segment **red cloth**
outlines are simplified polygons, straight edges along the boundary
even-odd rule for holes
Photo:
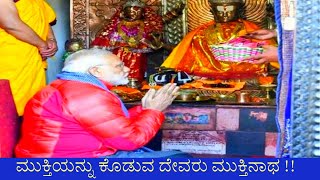
[[[22,137],[16,148],[16,157],[73,157],[97,157],[114,154],[118,150],[134,150],[143,146],[153,138],[164,120],[164,116],[162,112],[148,109],[142,109],[140,105],[129,110],[130,117],[126,118],[121,108],[121,104],[118,98],[112,93],[90,84],[74,81],[60,80],[56,80],[33,97],[28,103],[25,109],[24,120],[22,126]],[[106,84],[110,90],[110,85]]]
[[[115,54],[124,62],[125,66],[126,66],[130,69],[129,73],[128,78],[131,78],[139,80],[141,82],[143,81],[145,72],[146,72],[147,58],[146,53],[139,53],[127,51],[122,48],[118,48],[113,51],[114,55]]]
[[[0,80],[0,134],[0,157],[3,158],[8,158],[13,156],[14,148],[15,144],[16,145],[19,128],[17,111],[14,102],[10,87],[9,82],[8,80]]]
[[[139,21],[143,23],[135,25],[137,26],[132,27],[128,25],[129,29],[135,29],[140,30],[143,32],[140,40],[137,35],[132,36],[136,38],[136,46],[131,46],[129,40],[124,38],[120,36],[121,32],[119,30],[118,26],[121,25],[122,20],[120,13],[120,9],[115,13],[111,19],[110,23],[106,25],[101,33],[92,41],[91,46],[95,46],[99,47],[104,48],[111,51],[119,57],[125,64],[130,69],[128,78],[130,78],[139,80],[140,82],[144,80],[144,76],[147,69],[147,58],[146,53],[151,52],[151,48],[141,41],[142,39],[146,39],[152,41],[153,39],[150,34],[153,32],[163,33],[163,26],[162,17],[155,12],[151,7],[145,7],[144,12],[143,18]]]

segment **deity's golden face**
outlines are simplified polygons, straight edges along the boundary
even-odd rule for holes
[[[237,16],[237,12],[240,5],[239,3],[211,3],[211,11],[213,14],[216,22],[221,22],[219,23],[228,22],[234,20]]]
[[[126,7],[124,10],[124,15],[127,20],[132,21],[142,19],[143,12],[143,8],[141,7],[134,6],[132,7]]]

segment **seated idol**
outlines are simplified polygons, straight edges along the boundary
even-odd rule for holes
[[[125,66],[130,67],[129,76],[129,80],[133,79],[141,81],[143,80],[146,70],[147,62],[147,58],[146,53],[151,52],[152,48],[146,42],[152,38],[152,32],[160,34],[163,30],[163,26],[161,17],[155,13],[150,9],[146,7],[144,3],[138,0],[128,0],[122,7],[112,18],[109,24],[107,24],[103,31],[95,38],[91,45],[94,47],[97,47],[109,50],[118,56],[124,62]]]
[[[188,33],[162,64],[163,67],[172,68],[177,70],[186,72],[193,75],[218,79],[233,79],[252,78],[266,71],[266,64],[255,64],[244,58],[238,58],[242,57],[244,52],[238,50],[241,48],[260,49],[258,48],[264,45],[274,45],[277,43],[272,40],[261,40],[248,38],[247,34],[260,29],[257,25],[252,22],[247,21],[239,17],[240,13],[240,8],[243,4],[241,0],[209,0],[211,7],[211,11],[214,16],[214,21],[201,25],[194,30]],[[228,49],[219,56],[218,56],[216,51],[219,51]]]

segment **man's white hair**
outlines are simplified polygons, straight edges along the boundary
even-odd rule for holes
[[[116,56],[111,52],[106,50],[95,48],[91,48],[93,49],[83,49],[76,52],[67,57],[64,64],[62,71],[73,72],[88,73],[89,68],[99,65],[105,64],[105,59],[109,56]]]

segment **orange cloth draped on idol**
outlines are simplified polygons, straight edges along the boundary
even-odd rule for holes
[[[115,14],[112,18],[111,22],[107,25],[101,33],[96,37],[92,43],[92,47],[97,47],[109,50],[118,56],[119,56],[126,66],[130,68],[129,79],[136,79],[142,81],[144,77],[146,71],[147,63],[147,58],[146,53],[151,52],[154,47],[151,47],[148,42],[152,41],[152,34],[158,33],[162,33],[163,27],[163,22],[161,16],[155,13],[154,10],[149,7],[145,7],[144,3],[137,0],[132,0],[126,2]]]
[[[175,48],[161,66],[187,72],[194,75],[219,79],[229,79],[252,78],[266,71],[266,64],[253,64],[247,61],[242,61],[243,56],[247,57],[254,54],[244,55],[249,52],[259,53],[263,50],[260,46],[269,44],[274,46],[276,42],[272,40],[263,41],[254,39],[248,39],[245,35],[250,32],[260,29],[256,24],[242,19],[238,17],[240,8],[243,3],[241,0],[209,0],[212,12],[215,20],[199,26],[194,30],[188,33],[180,43]]]

